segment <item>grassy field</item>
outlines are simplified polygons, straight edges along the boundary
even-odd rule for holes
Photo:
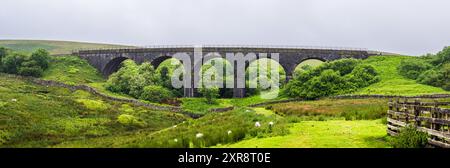
[[[245,139],[249,139],[255,137],[266,137],[287,135],[288,131],[285,122],[279,118],[257,114],[253,110],[243,109],[236,109],[236,110],[224,113],[211,113],[199,119],[193,120],[189,120],[171,127],[155,132],[142,131],[120,136],[115,136],[103,137],[87,140],[72,141],[56,145],[55,147],[142,147],[208,147],[220,144],[226,144],[236,142]],[[263,125],[259,127],[254,126],[255,122],[259,122]],[[276,123],[270,128],[268,122]],[[196,136],[201,133],[201,137]]]
[[[264,138],[254,138],[238,142],[233,144],[216,146],[222,148],[383,148],[390,147],[386,139],[386,125],[379,120],[366,120],[352,121],[330,120],[328,121],[301,121],[303,122],[293,124],[290,129],[290,134],[283,136],[279,136]]]
[[[378,119],[385,117],[387,109],[387,104],[388,100],[384,99],[321,99],[323,100],[282,103],[269,106],[268,108],[272,109],[276,114],[283,116],[291,116],[302,117],[303,119],[310,118],[316,119],[319,117],[331,117],[335,118],[337,117],[348,120]]]
[[[89,43],[81,42],[59,41],[36,40],[0,40],[0,46],[2,46],[15,50],[20,51],[31,52],[39,48],[42,48],[48,50],[51,54],[55,55],[64,54],[71,54],[73,49],[74,50],[78,49],[107,48],[126,47],[130,47],[131,46],[117,45],[109,44]]]
[[[46,87],[32,84],[20,79],[17,79],[0,73],[0,147],[48,147],[64,142],[68,142],[78,140],[90,141],[90,139],[107,136],[117,136],[125,134],[132,134],[137,131],[154,132],[188,120],[186,116],[172,112],[164,111],[156,111],[141,107],[125,103],[104,100],[100,98],[83,91],[78,91],[72,92],[67,89],[56,87]],[[124,119],[119,119],[121,115],[125,115]]]
[[[362,89],[354,94],[373,94],[396,95],[415,95],[428,94],[445,93],[450,94],[450,92],[446,91],[441,88],[420,84],[413,80],[407,79],[399,74],[397,70],[398,66],[402,60],[412,59],[416,59],[415,57],[403,56],[373,56],[363,61],[364,64],[372,65],[377,71],[381,77],[381,81],[370,86]]]

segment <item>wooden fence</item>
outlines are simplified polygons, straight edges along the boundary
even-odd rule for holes
[[[393,136],[398,135],[401,128],[407,125],[414,125],[419,131],[426,132],[429,136],[429,144],[435,146],[439,147],[450,148],[450,131],[449,127],[450,123],[450,109],[441,106],[449,106],[450,102],[440,102],[435,99],[431,102],[426,102],[419,99],[410,99],[410,101],[406,98],[403,99],[397,98],[394,100],[390,99],[389,103],[388,118],[387,117],[388,125],[388,134]]]

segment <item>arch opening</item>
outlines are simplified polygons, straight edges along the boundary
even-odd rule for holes
[[[177,73],[178,77],[181,81],[185,72],[184,67],[181,61],[175,58],[169,57],[162,61],[157,64],[159,66],[154,66],[157,65],[152,63],[155,69],[155,72],[158,74],[162,84],[164,87],[170,89],[174,93],[176,97],[182,97],[184,93],[184,87],[178,88],[173,87],[172,82],[172,78],[174,74],[175,73]],[[179,70],[183,71],[181,72],[174,72],[177,71]]]
[[[227,82],[233,82],[234,69],[232,65],[227,59],[221,58],[215,57],[217,58],[212,58],[204,62],[199,69],[201,70],[198,72],[201,77],[199,83],[199,85],[205,86],[209,85],[211,86],[218,85],[223,87],[219,87],[219,93],[221,98],[232,98],[233,96],[233,88],[227,88]],[[218,68],[222,68],[222,70],[216,69]],[[222,80],[219,79],[221,78]]]
[[[108,62],[103,69],[103,73],[104,77],[108,77],[112,74],[118,71],[121,67],[122,62],[130,58],[124,57],[117,57]]]
[[[246,75],[246,96],[251,96],[260,94],[265,95],[272,94],[269,92],[274,91],[270,88],[267,88],[268,85],[282,87],[286,84],[286,71],[284,67],[278,62],[272,59],[268,58],[260,58],[249,63],[249,64],[245,71]],[[276,64],[273,66],[277,67],[278,75],[272,75],[271,68],[272,64]],[[257,88],[250,88],[251,82],[257,83]],[[265,83],[260,81],[267,81],[270,83]],[[258,74],[249,74],[256,72]],[[261,77],[267,79],[261,79]]]
[[[295,67],[293,75],[295,76],[295,75],[304,71],[306,71],[312,69],[321,65],[326,62],[326,60],[319,58],[308,58],[303,60]]]
[[[152,66],[153,66],[156,70],[161,64],[162,63],[168,60],[170,60],[173,58],[170,56],[162,56],[158,57],[151,61]]]

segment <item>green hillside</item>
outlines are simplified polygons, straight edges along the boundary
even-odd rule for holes
[[[0,40],[0,46],[2,46],[15,50],[20,51],[31,52],[39,48],[42,48],[47,50],[53,55],[67,54],[71,54],[73,49],[74,50],[80,49],[99,48],[104,48],[127,47],[131,47],[129,46],[109,44],[92,43],[80,42],[63,41],[37,40]]]
[[[20,79],[0,73],[0,147],[45,147],[74,140],[78,140],[89,141],[93,138],[109,136],[117,136],[125,134],[132,134],[137,131],[144,131],[148,133],[163,129],[182,122],[188,119],[186,116],[168,111],[156,111],[147,108],[126,103],[106,100],[87,92],[78,90],[74,92],[64,88],[56,87],[48,87],[32,84],[25,80]]]
[[[363,61],[364,64],[372,65],[376,70],[379,74],[381,81],[377,83],[373,84],[368,87],[362,89],[355,94],[373,94],[396,95],[411,95],[432,94],[443,93],[450,94],[450,92],[446,91],[441,88],[431,86],[417,83],[415,80],[408,79],[402,76],[398,73],[397,68],[402,60],[413,59],[417,59],[416,57],[406,56],[373,56]]]

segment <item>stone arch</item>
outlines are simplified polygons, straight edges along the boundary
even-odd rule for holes
[[[120,69],[121,65],[121,63],[130,58],[124,57],[116,57],[108,62],[105,66],[102,71],[104,76],[107,77],[116,72]]]
[[[246,65],[245,74],[246,72],[246,81],[249,80],[250,77],[248,73],[249,73],[248,71],[250,67],[258,61],[263,60],[265,60],[272,61],[272,62],[277,64],[281,69],[284,73],[284,79],[281,75],[279,79],[280,80],[280,84],[281,84],[285,83],[287,76],[287,72],[286,67],[285,67],[279,62],[271,58],[259,58],[257,59],[252,61]]]
[[[155,70],[156,69],[157,69],[161,63],[167,60],[172,58],[172,56],[163,55],[163,56],[156,57],[156,58],[151,61],[151,63]]]
[[[198,75],[202,77],[205,77],[200,75],[202,74],[200,73],[204,73],[203,70],[204,66],[209,65],[213,65],[214,62],[218,61],[222,61],[224,62],[223,67],[223,75],[222,77],[224,82],[222,88],[219,88],[221,98],[229,98],[233,97],[233,88],[227,88],[227,84],[226,83],[227,77],[229,77],[228,80],[232,80],[232,78],[231,78],[234,74],[234,68],[232,64],[228,60],[217,53],[210,53],[206,55],[201,63],[199,62],[196,63],[194,68],[198,70],[199,70],[196,75]],[[201,79],[199,79],[199,83],[200,82],[204,81]]]
[[[299,63],[298,62],[294,68],[294,72],[299,68],[300,68],[300,65],[308,61],[316,60],[321,62],[324,63],[328,61],[322,58],[316,58],[312,57],[310,58],[302,59]],[[294,73],[292,74],[295,75]]]

